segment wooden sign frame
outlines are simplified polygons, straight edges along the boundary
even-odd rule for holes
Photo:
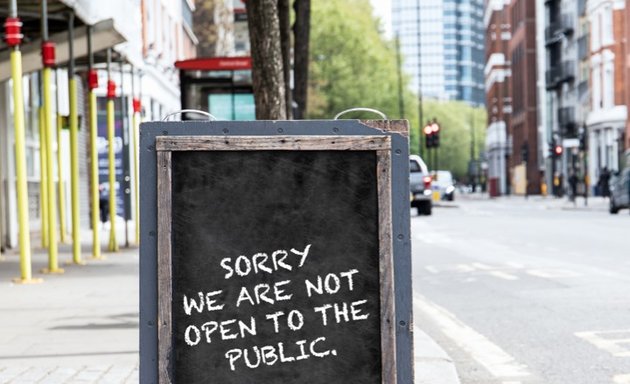
[[[345,136],[156,136],[155,149],[157,153],[157,239],[158,293],[157,316],[158,354],[158,383],[171,383],[172,317],[172,211],[172,151],[250,151],[254,150],[289,151],[375,151],[378,196],[380,295],[381,369],[381,384],[395,384],[397,379],[396,344],[396,322],[394,278],[394,259],[392,243],[392,194],[391,155],[392,144],[390,136],[377,136],[365,135]]]

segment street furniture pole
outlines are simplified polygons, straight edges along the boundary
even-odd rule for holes
[[[14,282],[23,284],[40,283],[42,279],[34,279],[32,275],[30,233],[28,210],[28,198],[25,145],[24,109],[22,87],[22,61],[20,47],[22,37],[21,30],[22,23],[17,16],[17,0],[11,0],[10,5],[10,16],[5,21],[4,25],[6,42],[11,48],[10,58],[14,106],[14,124],[15,146],[17,193],[19,230],[18,237],[20,256],[20,277],[13,279]]]
[[[79,206],[79,174],[78,133],[77,87],[75,75],[75,63],[73,47],[74,39],[74,13],[70,12],[68,21],[69,33],[69,64],[68,69],[69,85],[69,117],[70,139],[71,180],[71,208],[72,224],[73,258],[72,263],[80,265],[84,264],[81,257],[80,215]]]
[[[54,164],[52,160],[52,116],[51,83],[51,74],[52,68],[55,64],[55,47],[54,43],[48,40],[47,5],[47,0],[41,0],[42,27],[42,42],[43,82],[44,119],[46,155],[47,178],[48,208],[48,248],[49,254],[48,267],[42,271],[43,273],[60,274],[65,271],[58,266],[58,249],[56,229],[56,224],[57,216],[55,200],[54,169]]]
[[[57,109],[56,120],[57,154],[58,183],[59,205],[60,240],[61,243],[66,243],[66,236],[67,230],[66,221],[65,190],[65,186],[63,180],[63,164],[62,162],[63,156],[61,148],[62,138],[62,131],[63,119],[60,110],[60,94],[59,71],[56,69],[56,86],[57,90],[56,95],[56,103]]]
[[[109,247],[107,248],[111,252],[117,252],[119,248],[116,236],[116,183],[115,154],[114,107],[114,102],[116,89],[116,85],[111,75],[111,49],[107,50],[107,71],[108,75],[107,94],[107,124],[108,146],[109,176],[109,205],[110,227]]]
[[[46,160],[46,140],[45,117],[44,107],[43,105],[38,108],[38,119],[40,143],[40,204],[41,226],[41,238],[42,242],[41,244],[42,248],[48,248],[48,193],[47,189],[48,181],[47,183],[48,178]],[[43,78],[43,72],[41,74]]]
[[[134,179],[134,191],[135,213],[134,222],[135,220],[135,241],[138,246],[140,243],[140,239],[139,194],[139,145],[138,141],[139,133],[139,120],[141,112],[141,102],[140,98],[135,98],[135,73],[132,69],[132,95],[134,95],[133,102],[133,114],[132,119],[133,131],[132,129],[133,140],[132,145],[133,145]]]
[[[124,203],[124,218],[125,226],[124,224],[125,238],[125,248],[129,248],[128,216],[127,195],[129,192],[127,189],[129,166],[129,156],[128,149],[129,145],[128,130],[128,120],[127,99],[125,98],[124,85],[124,64],[122,60],[119,62],[120,68],[120,82],[121,104],[121,126],[123,142],[122,151],[122,156],[123,160],[122,165],[123,185],[120,185]]]
[[[96,143],[98,138],[97,127],[97,110],[95,89],[98,88],[98,72],[93,68],[92,35],[92,27],[88,25],[87,31],[88,66],[89,112],[90,138],[90,159],[91,173],[90,177],[91,197],[91,211],[92,237],[92,260],[102,259],[101,253],[100,230],[100,224],[99,215],[100,211],[99,202],[99,179],[98,152]]]

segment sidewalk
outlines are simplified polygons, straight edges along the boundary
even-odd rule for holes
[[[59,266],[65,269],[64,275],[43,275],[39,271],[47,266],[47,253],[43,250],[35,249],[32,256],[33,264],[33,277],[44,278],[43,284],[17,285],[12,283],[12,279],[19,276],[19,256],[10,252],[0,264],[0,364],[0,383],[138,383],[138,249],[123,249],[117,254],[103,253],[105,260],[91,261],[91,247],[83,247],[83,259],[88,263],[82,266],[65,264],[71,260],[70,245],[60,245]]]
[[[83,247],[83,258],[87,263],[82,266],[64,264],[71,260],[70,245],[60,245],[59,264],[66,272],[62,275],[43,275],[39,271],[47,266],[47,253],[37,248],[33,253],[33,277],[44,278],[44,283],[31,285],[15,285],[11,280],[19,275],[19,258],[17,252],[9,253],[0,264],[0,349],[0,384],[44,383],[48,384],[75,383],[138,383],[139,346],[138,341],[138,291],[139,261],[137,248],[123,248],[116,254],[104,252],[105,260],[91,261],[91,247]],[[416,384],[459,384],[454,364],[442,349],[417,327],[414,331]],[[102,241],[106,240],[106,231],[102,231]]]

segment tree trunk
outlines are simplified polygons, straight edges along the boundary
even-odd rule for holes
[[[283,120],[287,118],[286,109],[285,84],[283,69],[283,61],[280,40],[280,25],[278,13],[278,0],[248,0],[246,5],[253,66],[252,71],[253,88],[256,108],[256,118],[260,120]]]
[[[294,6],[295,10],[294,37],[294,81],[293,98],[297,104],[296,112],[294,117],[297,119],[304,119],[307,111],[308,77],[309,51],[310,27],[310,0],[295,0]]]
[[[290,0],[278,0],[278,5],[280,28],[281,47],[283,59],[283,72],[285,84],[286,114],[287,119],[292,119],[292,101],[290,77],[291,73],[291,62],[290,58],[291,54],[291,35],[290,12]]]

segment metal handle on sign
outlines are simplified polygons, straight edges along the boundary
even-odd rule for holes
[[[356,108],[351,108],[343,111],[337,114],[334,118],[334,120],[338,120],[339,117],[347,113],[351,112],[360,111],[369,112],[377,114],[382,117],[383,120],[387,120],[387,116],[383,113],[375,109],[369,108],[358,107]]]
[[[207,116],[209,121],[216,121],[217,119],[216,117],[209,113],[204,111],[192,109],[183,109],[185,110],[180,110],[166,115],[162,120],[163,121],[168,121],[169,118],[176,115],[180,115],[186,113],[195,113],[206,116],[206,118]]]

